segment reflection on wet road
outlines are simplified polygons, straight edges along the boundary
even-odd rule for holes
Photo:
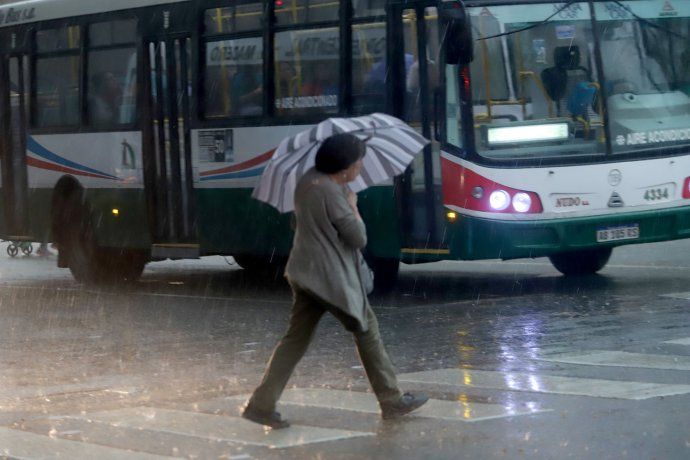
[[[564,279],[544,261],[442,263],[402,268],[400,284],[392,293],[372,297],[387,348],[400,373],[403,388],[429,392],[431,403],[402,422],[382,422],[349,335],[331,317],[323,320],[314,343],[286,390],[279,409],[293,422],[284,432],[269,432],[238,417],[239,409],[258,381],[271,350],[284,331],[290,305],[290,293],[283,280],[252,276],[222,257],[150,264],[140,282],[128,287],[86,287],[78,285],[51,260],[32,257],[0,260],[0,366],[0,453],[11,458],[249,458],[647,458],[687,458],[690,453],[687,408],[690,404],[690,343],[689,298],[690,264],[684,260],[690,243],[678,242],[617,249],[609,265],[598,276]]]

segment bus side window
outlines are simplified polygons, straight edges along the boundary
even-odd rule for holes
[[[204,97],[205,117],[210,118],[235,116],[262,115],[263,87],[263,42],[261,37],[245,38],[206,42],[206,62],[204,88]]]
[[[275,33],[275,102],[276,112],[281,115],[304,114],[317,112],[332,113],[338,111],[339,101],[339,85],[340,81],[339,62],[340,45],[338,28],[295,30]]]
[[[96,23],[89,26],[89,49],[87,54],[88,66],[87,100],[88,108],[87,112],[91,126],[100,127],[133,123],[136,119],[136,49],[134,45],[136,38],[137,20],[126,20]]]
[[[260,34],[263,26],[263,3],[247,3],[227,7],[209,9],[205,11],[205,52],[204,84],[203,88],[204,114],[205,118],[215,118],[239,116],[263,115],[263,40]],[[256,31],[257,36],[251,37],[234,38],[231,34],[251,32]]]
[[[277,25],[290,25],[330,21],[336,21],[339,17],[340,6],[338,0],[275,0],[275,16]]]
[[[411,122],[421,121],[421,90],[420,83],[422,79],[420,61],[420,52],[417,47],[418,32],[416,25],[416,12],[412,10],[405,10],[403,19],[405,52],[405,81],[406,95],[405,106],[406,118]],[[433,98],[439,84],[439,69],[437,64],[439,60],[439,47],[437,23],[437,13],[436,8],[430,7],[424,10],[424,19],[426,32],[423,42],[427,46],[425,50],[427,90],[430,106],[428,110],[432,110]]]
[[[385,7],[387,0],[352,0],[353,10],[355,18],[372,17],[376,17],[383,18],[385,15]]]
[[[352,36],[352,88],[353,108],[355,113],[369,113],[385,110],[386,85],[388,70],[386,59],[386,25],[383,21],[353,25]]]
[[[37,127],[60,126],[73,126],[79,124],[80,118],[79,102],[80,80],[79,48],[81,40],[79,26],[67,26],[62,28],[39,30],[36,34],[37,55],[36,62],[36,106],[37,110],[35,123]]]
[[[219,34],[243,32],[261,30],[264,25],[263,20],[263,3],[251,3],[241,4],[225,7],[212,8],[205,11],[204,20],[205,33],[208,35],[213,34]]]

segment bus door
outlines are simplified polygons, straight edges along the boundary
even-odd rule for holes
[[[391,10],[394,15],[393,33],[402,38],[404,46],[394,47],[392,61],[396,63],[397,73],[393,101],[400,101],[393,108],[394,113],[416,129],[424,136],[433,141],[417,157],[398,184],[403,230],[403,253],[433,255],[445,250],[440,247],[442,237],[439,233],[440,199],[440,163],[436,116],[440,108],[440,75],[439,34],[436,1],[408,2]]]
[[[152,258],[191,258],[200,256],[197,234],[193,180],[190,131],[191,63],[191,38],[185,34],[164,34],[145,40],[144,55],[145,98],[144,131],[145,179],[153,239]]]
[[[0,165],[2,172],[2,188],[5,229],[5,236],[13,240],[24,241],[31,241],[29,234],[27,165],[26,153],[27,141],[27,128],[29,108],[29,57],[24,54],[0,54],[0,126],[1,130],[0,148],[2,157]]]

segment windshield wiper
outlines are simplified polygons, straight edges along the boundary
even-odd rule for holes
[[[481,41],[519,33],[541,26],[547,23],[555,16],[575,3],[581,3],[583,0],[569,0],[552,14],[543,20],[525,27],[518,29],[493,35],[485,37],[480,37],[475,40],[477,41]],[[633,12],[629,7],[618,0],[613,0],[611,3],[618,5],[626,11],[633,17],[639,21],[644,23],[654,28],[664,31],[673,36],[688,40],[690,36],[677,32],[640,16]]]
[[[583,0],[568,0],[565,4],[548,17],[541,21],[525,27],[507,32],[502,33],[493,35],[486,37],[480,37],[475,40],[479,41],[491,39],[509,35],[519,33],[538,27],[547,23],[555,16],[572,5],[574,3],[579,3]]]

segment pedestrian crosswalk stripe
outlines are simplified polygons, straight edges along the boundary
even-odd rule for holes
[[[456,421],[473,422],[490,419],[524,415],[548,411],[534,405],[527,405],[523,406],[479,403],[465,400],[449,401],[431,399],[423,406],[414,412],[410,416]],[[284,392],[278,405],[290,405],[352,411],[357,412],[376,414],[380,412],[376,397],[371,393],[326,389],[291,389]],[[226,400],[232,404],[242,403],[248,399],[246,395],[227,397]]]
[[[271,430],[241,418],[150,407],[139,407],[92,413],[68,417],[110,424],[114,426],[169,433],[179,435],[196,437],[220,441],[272,448],[284,448],[374,435],[374,433],[349,430],[342,430],[299,425],[293,425],[286,429]]]
[[[632,353],[620,351],[604,351],[596,350],[582,353],[568,353],[549,355],[538,359],[546,361],[573,364],[604,366],[625,367],[644,368],[670,370],[690,370],[690,356],[678,356],[668,355]]]
[[[30,459],[47,458],[79,459],[120,460],[153,460],[172,459],[172,457],[162,456],[120,449],[75,441],[60,439],[28,432],[0,427],[0,457],[5,458]]]
[[[661,295],[661,297],[665,297],[679,299],[690,300],[690,292],[683,292],[681,293],[675,293],[665,294]]]
[[[690,337],[686,338],[680,339],[666,341],[662,343],[669,344],[682,345],[686,345],[690,346]]]
[[[533,373],[502,372],[452,368],[403,374],[398,377],[401,382],[442,385],[460,388],[485,388],[502,390],[574,395],[610,398],[640,400],[661,396],[667,396],[690,393],[690,385],[675,385],[652,383],[617,381],[556,376]]]

